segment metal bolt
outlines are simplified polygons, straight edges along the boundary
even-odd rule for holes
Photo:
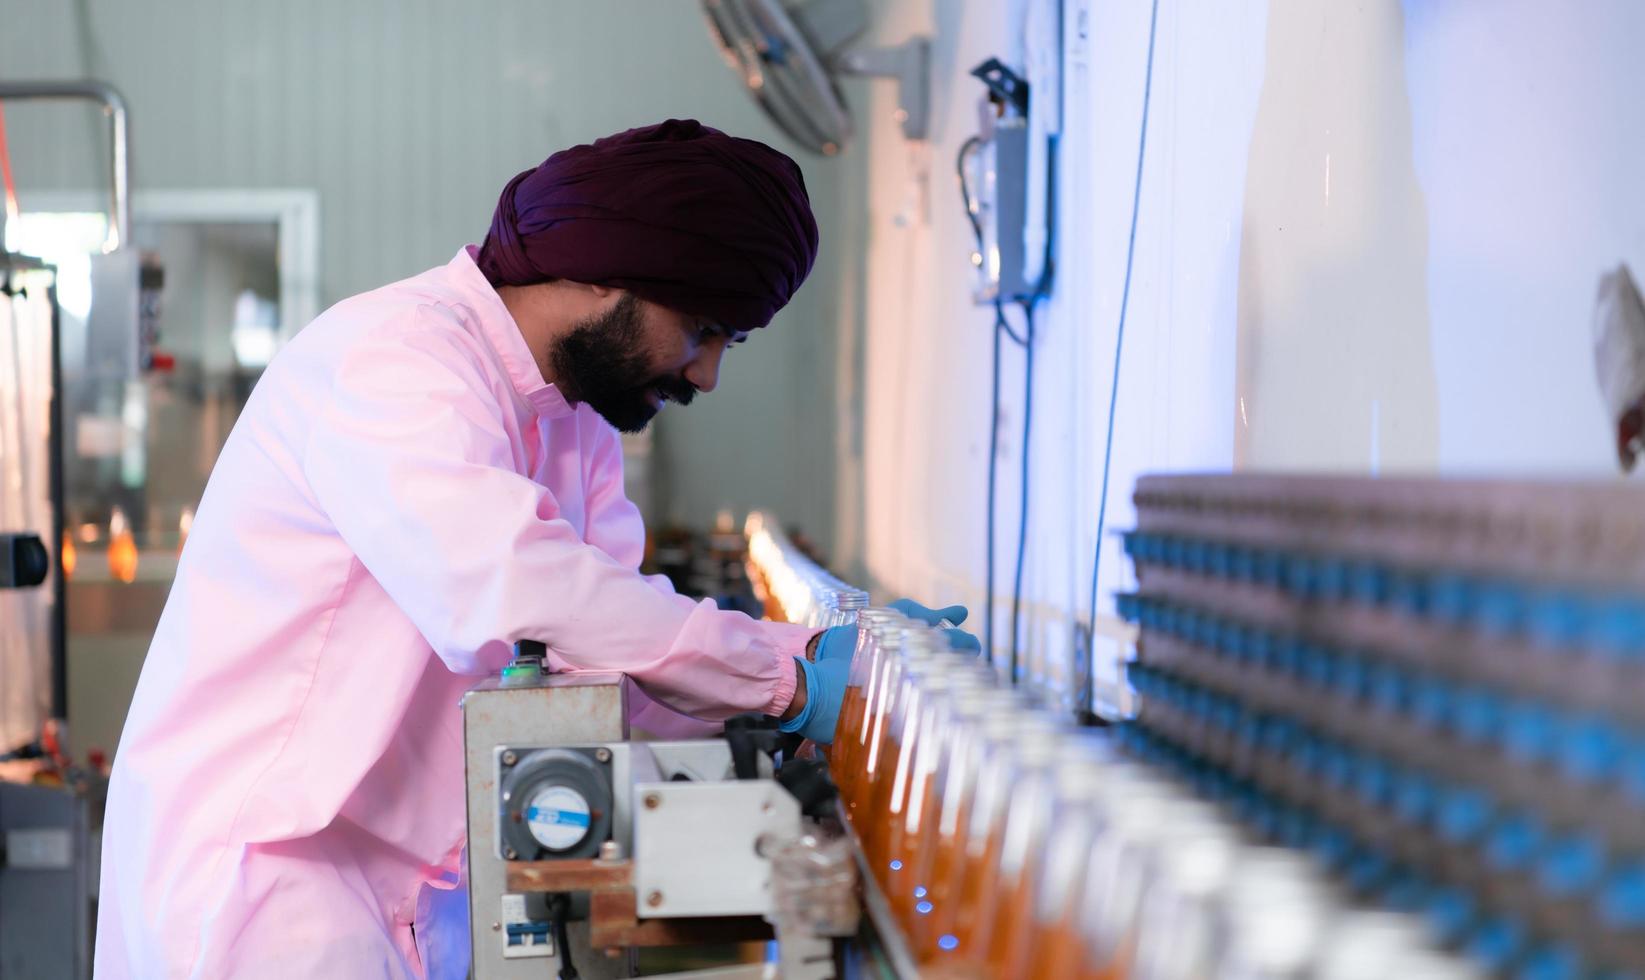
[[[648,894],[646,899],[647,905],[654,908],[660,906],[663,901],[663,894],[657,890],[653,890]]]
[[[601,763],[607,763],[611,761],[612,754],[609,749],[603,748],[597,748],[594,754],[595,760]]]
[[[602,843],[599,854],[600,860],[613,862],[622,860],[624,856],[624,850],[622,844],[613,840],[609,840]]]
[[[660,807],[662,801],[660,795],[656,793],[649,793],[644,796],[643,802],[646,809],[656,809]]]
[[[491,925],[491,930],[495,932],[501,931],[502,926],[500,922],[493,922]]]
[[[518,858],[518,853],[512,846],[504,848],[503,853],[506,860],[514,860]]]
[[[500,759],[504,765],[511,766],[516,764],[518,760],[517,754],[512,750],[505,750]]]

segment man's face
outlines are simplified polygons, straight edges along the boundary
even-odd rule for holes
[[[610,307],[579,322],[552,347],[550,358],[556,382],[570,402],[586,403],[618,430],[631,433],[642,431],[667,401],[689,404],[698,392],[711,391],[716,386],[720,360],[730,343],[740,343],[748,335],[732,333],[704,319],[683,314],[622,291]]]

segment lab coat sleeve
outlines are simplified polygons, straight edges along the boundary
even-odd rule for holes
[[[809,632],[661,594],[624,563],[582,540],[546,488],[517,473],[498,394],[489,381],[477,340],[425,313],[417,329],[364,339],[346,355],[304,453],[304,472],[318,503],[345,542],[453,672],[465,674],[493,673],[507,662],[514,641],[528,637],[546,642],[553,670],[622,670],[649,694],[682,713],[720,719],[742,711],[782,712],[795,692],[793,657],[802,654]]]
[[[623,453],[621,438],[614,429],[598,420],[589,420],[590,437],[594,444],[586,487],[587,527],[585,539],[627,567],[638,570],[644,558],[645,538],[644,523],[638,508],[626,495],[624,484]],[[644,576],[647,582],[660,592],[688,603],[692,600],[678,596],[668,578],[662,575]]]

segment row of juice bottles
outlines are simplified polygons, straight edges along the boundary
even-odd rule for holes
[[[950,649],[944,634],[887,609],[858,609],[855,597],[829,592],[814,605],[857,620],[858,644],[829,762],[847,821],[921,975],[945,977],[1055,977],[1082,980],[1305,977],[1314,980],[1457,980],[1478,975],[1467,961],[1436,948],[1419,917],[1354,908],[1302,853],[1252,843],[1222,813],[1148,767],[1121,755],[1101,731],[1074,727],[999,681],[985,660]]]

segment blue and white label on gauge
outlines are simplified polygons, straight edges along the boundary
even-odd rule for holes
[[[587,836],[591,822],[591,809],[587,800],[577,791],[562,785],[552,785],[541,789],[532,795],[524,814],[531,833],[538,842],[550,850],[561,851],[574,847]]]

